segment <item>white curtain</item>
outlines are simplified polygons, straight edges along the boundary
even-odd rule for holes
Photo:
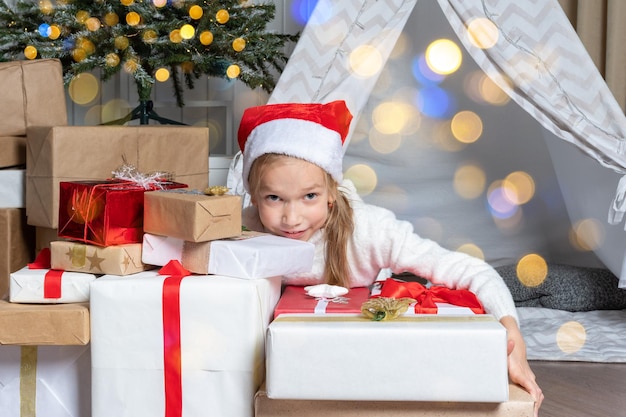
[[[388,155],[370,152],[364,144],[370,132],[372,111],[377,105],[402,89],[397,83],[411,63],[400,63],[391,53],[403,33],[413,42],[420,36],[435,38],[436,25],[424,32],[419,29],[431,22],[420,20],[414,9],[428,10],[432,2],[392,0],[342,1],[320,0],[271,97],[269,102],[324,102],[344,98],[355,117],[345,167],[365,161],[377,174],[377,189],[365,198],[371,202],[391,208],[404,218],[413,222],[418,230],[424,219],[433,218],[447,229],[432,236],[450,248],[457,248],[455,241],[470,240],[485,250],[485,259],[494,264],[512,262],[521,255],[532,251],[574,263],[585,257],[578,253],[563,254],[566,250],[559,247],[568,238],[562,222],[569,223],[552,166],[544,140],[544,134],[566,141],[600,164],[596,166],[610,173],[609,180],[620,177],[626,170],[625,117],[556,0],[438,0],[440,9],[454,32],[478,66],[494,80],[528,114],[544,128],[525,127],[531,132],[523,147],[518,147],[513,131],[491,133],[492,144],[486,140],[464,154],[434,152],[427,141],[434,131],[421,130],[412,137],[404,137],[400,150]],[[543,179],[536,194],[545,196],[542,203],[528,208],[524,222],[520,227],[503,231],[497,228],[479,200],[461,201],[448,188],[452,181],[450,172],[466,159],[491,165],[484,171],[495,176],[524,162],[530,171],[537,164]],[[482,49],[473,45],[467,35],[467,28],[475,18],[484,18],[497,29],[497,42],[489,48]],[[386,61],[388,66],[405,66],[398,70],[382,70],[371,76],[362,76],[353,66],[354,51],[368,51],[371,65]],[[618,275],[621,264],[620,244],[608,251],[596,247],[599,258]],[[611,222],[621,221],[624,190],[618,187],[616,203],[611,208]],[[228,184],[241,194],[241,184],[237,180],[238,163],[234,162]],[[574,184],[573,194],[585,200],[585,188],[594,184]],[[514,119],[510,124],[530,125],[525,116],[511,109]],[[594,201],[594,210],[601,206],[605,214],[610,205],[611,194],[603,201]],[[511,154],[503,154],[501,147],[506,140]],[[584,214],[570,209],[570,216]],[[411,24],[404,26],[411,16]]]

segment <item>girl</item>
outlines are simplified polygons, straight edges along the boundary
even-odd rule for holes
[[[291,103],[260,106],[247,109],[242,118],[238,138],[243,157],[242,181],[251,198],[252,205],[244,210],[244,225],[253,230],[269,232],[280,236],[312,242],[316,247],[314,265],[311,273],[284,277],[284,284],[307,285],[326,283],[348,287],[371,285],[382,268],[389,268],[395,273],[409,272],[429,280],[432,284],[473,291],[482,303],[486,312],[495,316],[508,331],[508,367],[511,380],[523,386],[535,399],[535,416],[544,397],[527,362],[525,344],[518,326],[518,319],[513,300],[503,280],[492,267],[483,261],[460,252],[446,250],[433,241],[419,237],[408,222],[398,220],[390,210],[363,203],[351,181],[342,179],[343,143],[347,135],[352,117],[343,100],[325,104],[311,104]]]

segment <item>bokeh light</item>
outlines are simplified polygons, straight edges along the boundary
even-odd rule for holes
[[[156,31],[152,29],[148,29],[143,32],[142,37],[142,38],[145,43],[151,44],[156,42],[158,38],[158,35]]]
[[[544,258],[537,254],[528,254],[521,258],[517,263],[516,270],[518,280],[524,285],[528,287],[535,287],[541,285],[545,280],[548,274],[548,265]]]
[[[518,206],[509,200],[503,188],[503,181],[494,181],[489,187],[487,193],[487,201],[489,210],[494,218],[508,218],[514,215],[518,209]]]
[[[483,251],[476,245],[472,243],[466,243],[457,247],[456,250],[459,252],[465,253],[467,254],[475,257],[484,260],[485,258]]]
[[[344,177],[351,180],[354,184],[359,194],[363,196],[369,195],[376,187],[378,181],[376,172],[368,165],[362,164],[358,164],[352,166],[345,171]]]
[[[124,100],[120,99],[115,99],[107,102],[102,106],[101,113],[102,120],[105,121],[115,120],[125,116],[130,111],[130,106],[128,102]]]
[[[506,104],[510,101],[510,96],[504,91],[488,76],[483,74],[480,81],[479,86],[479,91],[481,96],[484,101],[490,104],[498,106],[502,106]]]
[[[497,43],[499,36],[499,31],[495,24],[490,20],[486,18],[475,18],[467,25],[467,35],[470,43],[479,48],[486,49],[493,47]]]
[[[397,150],[400,146],[402,142],[402,137],[399,133],[392,134],[386,134],[382,133],[376,129],[372,128],[369,132],[369,142],[371,147],[377,152],[381,154],[388,154],[393,152]]]
[[[100,29],[101,25],[101,23],[99,19],[95,17],[91,17],[86,20],[85,24],[88,30],[94,32]]]
[[[110,67],[115,67],[119,65],[120,61],[120,57],[116,53],[110,52],[112,53],[107,54],[105,58],[106,65]]]
[[[556,342],[558,346],[564,353],[571,354],[577,352],[585,345],[586,339],[586,331],[584,326],[580,323],[576,321],[569,321],[561,325],[556,334]]]
[[[349,61],[350,69],[358,76],[365,78],[369,78],[377,74],[381,69],[384,63],[381,53],[376,47],[369,45],[361,45],[353,50],[350,54]]]
[[[46,15],[50,14],[54,11],[54,7],[53,3],[49,0],[40,0],[39,3],[39,8],[41,12],[42,13]]]
[[[49,37],[51,40],[55,40],[59,38],[61,34],[61,30],[60,30],[59,26],[55,25],[51,25],[50,28]]]
[[[511,236],[521,231],[524,224],[524,216],[522,208],[518,207],[512,214],[509,214],[509,217],[499,217],[493,216],[492,218],[496,226],[500,231],[504,235],[509,235]]]
[[[532,177],[527,173],[523,171],[517,171],[509,174],[503,181],[502,187],[507,199],[513,203],[519,205],[525,204],[533,198],[535,193],[535,183]]]
[[[187,40],[192,39],[195,35],[195,28],[190,24],[184,24],[180,29],[180,34],[183,39]]]
[[[416,105],[419,110],[425,115],[432,118],[449,118],[456,110],[456,104],[453,96],[439,86],[434,85],[422,88],[417,96]]]
[[[232,47],[236,52],[240,52],[244,50],[246,46],[246,42],[245,39],[239,37],[239,38],[234,39],[232,43]]]
[[[170,76],[170,71],[166,68],[160,68],[155,71],[155,79],[160,82],[164,82],[168,80]]]
[[[308,22],[315,7],[317,2],[308,0],[294,0],[291,4],[291,14],[295,21],[297,23],[303,26]],[[328,13],[329,18],[333,14]]]
[[[79,12],[78,10],[75,16],[76,20],[76,21],[80,23],[81,24],[85,24],[90,15],[87,11],[81,10]]]
[[[95,100],[99,93],[99,83],[97,78],[92,73],[81,73],[72,78],[68,87],[68,94],[73,102],[80,105],[85,105]]]
[[[466,110],[456,113],[452,119],[450,127],[453,135],[458,141],[465,143],[472,143],[479,139],[482,134],[483,126],[481,118],[474,112]]]
[[[574,248],[580,251],[591,251],[597,249],[602,246],[605,240],[606,232],[602,224],[599,220],[591,218],[587,218],[575,222],[570,231],[569,237],[570,243]]]
[[[213,41],[213,36],[212,32],[208,31],[204,31],[200,34],[199,39],[201,43],[202,44],[206,46],[210,45]]]
[[[454,177],[454,188],[456,193],[461,197],[467,199],[474,199],[480,196],[484,192],[486,185],[486,175],[484,171],[480,166],[472,164],[468,164],[459,167],[455,172]]]
[[[220,9],[216,14],[216,21],[221,24],[223,24],[227,23],[230,17],[228,11],[224,9]]]
[[[387,101],[379,104],[372,112],[372,121],[374,128],[383,134],[389,135],[401,133],[406,134],[416,131],[420,123],[420,115],[416,108],[408,104],[397,101]]]
[[[120,35],[115,38],[114,42],[115,48],[121,51],[121,50],[125,50],[129,46],[129,42],[128,38],[122,35]]]
[[[36,48],[34,46],[30,45],[29,45],[25,47],[24,51],[24,55],[27,59],[31,60],[36,58],[38,53]]]
[[[446,76],[433,71],[429,66],[426,61],[424,54],[422,54],[412,60],[411,66],[412,74],[414,77],[420,84],[425,85],[438,84],[445,79]]]
[[[426,61],[431,70],[440,74],[450,74],[456,71],[460,66],[462,62],[462,52],[456,43],[448,39],[439,39],[432,42],[427,48],[425,54]]]
[[[136,12],[132,11],[128,13],[127,13],[125,18],[126,22],[129,26],[134,26],[139,25],[141,21],[141,16]]]
[[[134,0],[120,0],[120,3],[125,6],[129,6],[133,4],[134,2]]]
[[[183,38],[179,29],[174,29],[170,32],[169,37],[171,42],[174,43],[181,43],[183,39]]]
[[[153,0],[153,3],[155,7],[160,8],[165,7],[167,4],[168,0]]]
[[[39,24],[38,31],[41,37],[49,37],[51,33],[51,29],[50,25],[46,23]]]
[[[233,64],[229,66],[226,71],[226,75],[231,79],[236,78],[240,75],[240,72],[241,70],[239,66],[235,64]]]
[[[117,25],[119,22],[119,16],[114,12],[109,12],[107,13],[106,13],[103,19],[105,24],[111,27]]]
[[[189,15],[192,19],[196,20],[200,19],[203,15],[203,8],[198,5],[194,5],[190,7],[189,11]]]

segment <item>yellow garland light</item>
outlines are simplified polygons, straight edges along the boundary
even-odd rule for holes
[[[80,62],[86,59],[87,55],[86,51],[84,49],[80,48],[77,48],[72,51],[72,57],[75,62]]]
[[[42,13],[47,15],[52,13],[54,9],[54,6],[50,0],[43,0],[39,2],[39,8]]]
[[[180,33],[182,38],[186,40],[192,39],[195,35],[195,29],[192,25],[188,24],[184,24],[180,29]]]
[[[37,56],[38,51],[37,50],[34,46],[30,45],[25,47],[24,52],[25,57],[30,60],[35,59]]]
[[[120,3],[125,6],[129,6],[133,4],[134,2],[134,0],[120,0]]]
[[[83,38],[82,37],[77,44],[78,48],[84,50],[87,55],[91,55],[95,52],[96,48],[94,44],[91,40]]]
[[[141,20],[141,19],[140,15],[138,13],[133,11],[134,12],[129,12],[126,16],[126,21],[129,26],[135,26],[139,24]]]
[[[161,8],[167,5],[167,0],[153,0],[154,7]]]
[[[216,19],[218,23],[223,24],[227,23],[229,19],[229,14],[227,10],[224,9],[220,9],[216,14]]]
[[[240,71],[241,71],[239,66],[235,64],[233,64],[229,66],[226,71],[226,75],[231,79],[236,78],[240,75]]]
[[[203,15],[203,8],[197,5],[193,5],[189,10],[189,15],[192,19],[196,20],[200,19]]]
[[[202,45],[208,46],[209,45],[213,42],[213,36],[212,32],[208,31],[204,31],[200,34],[199,39]]]
[[[237,52],[240,52],[245,49],[246,43],[246,41],[242,38],[237,38],[233,40],[232,45],[233,49]]]

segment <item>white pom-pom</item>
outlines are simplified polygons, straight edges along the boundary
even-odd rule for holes
[[[317,284],[319,285],[308,286],[304,288],[307,294],[307,295],[318,298],[326,298],[330,299],[342,296],[346,294],[349,290],[344,287],[326,284]]]

